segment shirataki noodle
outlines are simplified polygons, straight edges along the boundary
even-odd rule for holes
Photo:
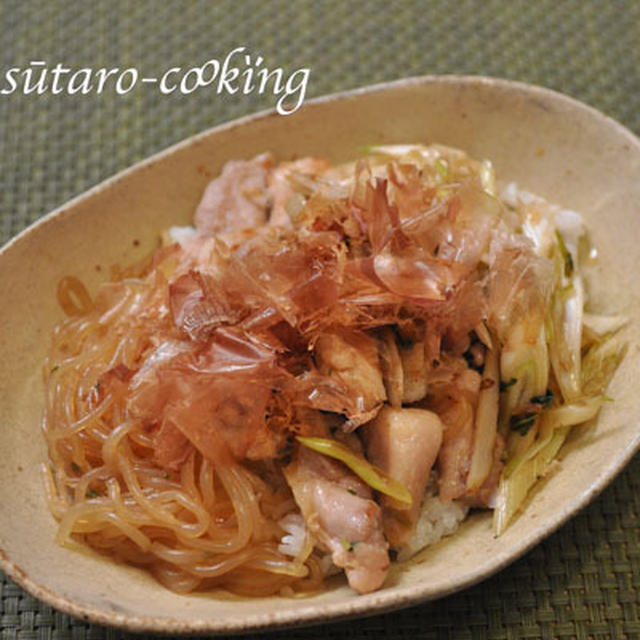
[[[302,592],[320,588],[323,577],[318,558],[313,555],[299,562],[283,556],[277,549],[282,533],[276,522],[295,507],[289,491],[274,491],[254,473],[240,464],[216,467],[195,450],[177,474],[161,470],[153,461],[153,441],[141,421],[127,420],[125,398],[102,395],[95,378],[116,363],[134,367],[150,337],[142,329],[125,331],[137,309],[155,301],[161,281],[143,283],[137,282],[130,287],[124,282],[123,302],[116,312],[110,310],[107,324],[97,310],[70,320],[56,330],[45,374],[48,391],[47,413],[43,424],[52,464],[43,467],[51,510],[60,521],[57,539],[61,544],[73,543],[72,534],[82,534],[89,545],[131,564],[148,567],[160,582],[179,593],[222,586],[238,593],[255,596],[280,592],[288,585]]]

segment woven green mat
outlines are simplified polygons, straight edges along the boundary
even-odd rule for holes
[[[4,71],[40,60],[52,68],[59,62],[70,68],[137,67],[144,76],[158,76],[171,66],[191,67],[241,46],[262,55],[270,67],[311,68],[307,97],[411,75],[453,73],[494,75],[543,85],[582,99],[640,133],[640,2],[527,2],[471,1],[417,3],[372,1],[346,2],[237,1],[233,2],[164,2],[0,3],[0,89],[5,88]],[[619,477],[600,497],[555,534],[506,570],[477,586],[437,602],[386,615],[272,635],[268,637],[331,638],[640,638],[640,456]],[[157,150],[212,125],[274,105],[273,96],[218,96],[206,91],[162,96],[150,89],[139,88],[122,97],[111,91],[98,95],[0,95],[0,244],[67,199]],[[116,638],[124,634],[75,620],[36,601],[0,573],[0,639]]]

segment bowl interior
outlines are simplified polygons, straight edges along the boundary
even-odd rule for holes
[[[605,486],[639,446],[638,421],[640,398],[631,384],[640,372],[640,294],[634,275],[640,248],[632,229],[640,214],[640,143],[625,129],[593,110],[552,92],[509,82],[454,77],[416,79],[315,101],[291,116],[261,115],[205,132],[133,168],[72,201],[19,236],[0,252],[0,271],[4,283],[0,293],[0,449],[6,456],[0,471],[0,563],[7,572],[38,597],[73,614],[134,629],[179,632],[246,630],[274,625],[292,625],[395,608],[445,594],[479,580],[507,564],[553,530]],[[605,406],[593,428],[580,430],[563,452],[561,465],[532,497],[525,511],[498,541],[493,538],[488,514],[473,515],[456,535],[431,548],[418,563],[395,569],[386,587],[377,593],[358,597],[340,582],[321,595],[301,600],[244,600],[219,594],[176,596],[141,571],[116,564],[89,551],[78,552],[58,547],[54,542],[55,524],[46,505],[38,467],[46,455],[39,430],[42,408],[41,367],[53,325],[62,317],[55,298],[56,284],[65,275],[76,275],[92,288],[108,277],[110,265],[131,263],[156,245],[159,231],[172,224],[187,224],[204,187],[227,159],[248,157],[268,149],[281,159],[313,154],[341,161],[355,156],[362,145],[402,142],[441,143],[459,147],[473,156],[491,158],[502,181],[516,180],[521,187],[584,214],[600,256],[590,291],[592,308],[626,314],[632,319],[625,333],[631,347],[609,391],[616,401]]]

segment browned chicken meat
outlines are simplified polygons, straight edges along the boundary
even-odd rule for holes
[[[309,530],[316,539],[331,555],[334,564],[344,569],[351,587],[361,593],[367,593],[380,587],[386,577],[389,566],[388,545],[383,532],[380,506],[374,501],[371,488],[343,465],[301,446],[295,459],[285,470],[286,477]]]
[[[411,534],[418,515],[429,477],[441,446],[443,428],[439,417],[431,411],[414,408],[393,408],[386,405],[378,414],[375,419],[363,427],[364,436],[369,459],[403,484],[410,492],[412,499],[412,505],[404,504],[386,495],[383,500],[385,533],[390,544],[395,547],[401,546]]]

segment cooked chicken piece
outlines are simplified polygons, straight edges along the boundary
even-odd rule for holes
[[[441,445],[443,428],[441,421],[435,413],[424,409],[404,408],[400,409],[384,406],[373,421],[362,427],[367,449],[367,457],[395,479],[404,484],[411,494],[413,501],[411,505],[407,505],[387,496],[383,497],[384,509],[384,523],[386,536],[392,546],[398,547],[409,537],[417,518],[432,466],[435,462]]]
[[[439,484],[439,496],[444,501],[449,501],[463,496],[466,491],[466,479],[470,469],[473,445],[475,414],[481,381],[481,377],[475,370],[466,369],[447,386],[447,392],[437,402],[436,410],[444,425],[443,442],[438,456]]]
[[[466,479],[469,469],[472,450],[474,412],[471,403],[465,399],[451,400],[448,406],[443,407],[439,413],[445,425],[444,439],[438,459],[439,476],[438,481],[440,498],[446,502],[460,497],[466,492]]]
[[[403,394],[402,399],[403,403],[417,402],[425,397],[427,393],[427,385],[425,365],[425,346],[423,341],[417,341],[406,347],[401,347],[399,351],[402,362],[403,372]]]
[[[381,509],[372,499],[372,490],[344,465],[303,447],[299,447],[293,462],[283,471],[310,532],[320,546],[330,552],[335,565],[344,568],[351,587],[361,593],[368,593],[380,587],[384,581],[389,567],[388,546],[382,531]]]
[[[358,415],[367,414],[375,410],[386,399],[386,395],[376,342],[363,332],[354,330],[343,330],[321,334],[315,344],[315,354],[320,373],[335,379],[348,390],[356,401],[357,411],[355,416],[348,417],[357,421]]]
[[[210,182],[205,191],[195,213],[194,224],[198,231],[208,233],[219,233],[262,225],[266,222],[267,208],[266,192],[268,171],[273,162],[271,154],[262,154],[248,161],[230,161],[226,163],[219,177]]]
[[[385,327],[382,333],[379,347],[380,353],[380,360],[386,392],[389,402],[392,407],[400,407],[402,404],[404,384],[404,376],[402,362],[394,333],[391,328]]]

